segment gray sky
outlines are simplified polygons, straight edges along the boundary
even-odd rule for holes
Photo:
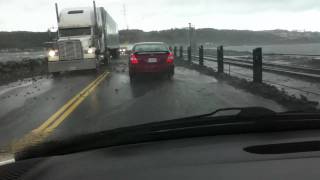
[[[127,14],[127,19],[130,29],[141,29],[147,31],[186,27],[189,21],[194,24],[197,28],[204,28],[208,27],[220,29],[240,29],[261,30],[280,29],[320,31],[320,23],[318,20],[320,17],[320,0],[161,0],[157,1],[153,0],[96,0],[97,6],[103,6],[119,24],[119,28],[122,29],[126,27],[123,12],[123,4],[126,4]],[[58,2],[59,8],[92,6],[92,0],[0,0],[0,31],[28,30],[29,31],[45,31],[49,27],[56,26],[54,3]]]

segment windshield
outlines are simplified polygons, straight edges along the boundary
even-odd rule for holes
[[[144,44],[138,44],[136,45],[131,49],[135,52],[169,52],[169,49],[166,45],[162,44],[153,44],[148,43]]]
[[[63,29],[59,29],[59,33],[60,37],[76,36],[89,35],[91,35],[91,28],[89,27],[85,27],[87,28],[73,28]]]
[[[18,152],[33,146],[106,131],[166,121],[210,113],[222,109],[229,108],[263,107],[263,111],[249,114],[253,116],[272,111],[278,113],[291,112],[298,113],[305,112],[318,114],[320,107],[320,24],[316,21],[320,14],[320,1],[310,0],[277,1],[245,0],[197,0],[171,1],[165,0],[109,1],[96,1],[96,12],[92,1],[57,0],[57,10],[53,1],[38,0],[10,1],[0,2],[0,162],[2,152],[11,153]],[[219,111],[213,117],[235,115],[230,111]]]

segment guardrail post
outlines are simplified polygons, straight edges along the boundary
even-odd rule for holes
[[[179,52],[179,56],[182,60],[183,58],[183,46],[180,46]]]
[[[174,56],[177,57],[177,48],[178,47],[174,46]]]
[[[188,56],[188,62],[191,63],[192,59],[191,51],[191,47],[189,45],[188,48],[187,52]]]
[[[199,48],[199,65],[202,66],[204,65],[204,49],[202,44]]]
[[[262,83],[262,48],[257,48],[253,50],[253,82],[256,83]]]
[[[224,73],[224,61],[223,63],[224,59],[224,53],[223,46],[219,46],[217,49],[217,59],[218,73]]]

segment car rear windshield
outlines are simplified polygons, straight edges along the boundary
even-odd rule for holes
[[[133,51],[138,52],[167,52],[169,51],[168,47],[164,44],[138,44],[133,47]]]
[[[91,35],[91,29],[90,27],[86,27],[84,28],[71,28],[63,29],[59,29],[59,34],[61,37],[76,36],[87,35]]]

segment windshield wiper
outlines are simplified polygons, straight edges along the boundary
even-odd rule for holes
[[[277,114],[320,114],[320,109],[311,109],[309,110],[295,110],[287,111],[279,113]]]
[[[263,116],[267,116],[284,115],[294,114],[297,115],[316,115],[317,117],[318,113],[320,116],[320,110],[294,110],[282,112],[278,113],[272,110],[262,107],[234,107],[232,108],[224,108],[216,110],[210,113],[194,117],[203,117],[214,116],[222,112],[223,113],[225,113],[229,111],[234,111],[238,112],[236,113],[231,114],[238,117],[245,117],[249,118],[251,117],[255,118]]]
[[[37,145],[16,153],[15,158],[17,160],[66,154],[90,150],[115,146],[139,143],[154,141],[176,139],[230,134],[247,133],[254,133],[280,131],[315,129],[320,129],[320,114],[288,114],[276,113],[273,111],[265,108],[257,107],[249,107],[247,108],[231,108],[219,109],[211,113],[195,116],[160,122],[151,123],[128,127],[121,128],[95,133],[83,135],[59,141],[52,141]],[[222,116],[214,116],[218,113],[235,110],[240,112],[232,115]]]
[[[232,115],[235,115],[239,117],[253,117],[266,116],[275,115],[276,113],[275,111],[262,107],[234,107],[232,108],[225,108],[219,109],[207,114],[204,114],[199,116],[195,116],[192,118],[197,117],[204,117],[213,116],[219,113],[224,112],[233,111],[237,111],[238,113]]]

